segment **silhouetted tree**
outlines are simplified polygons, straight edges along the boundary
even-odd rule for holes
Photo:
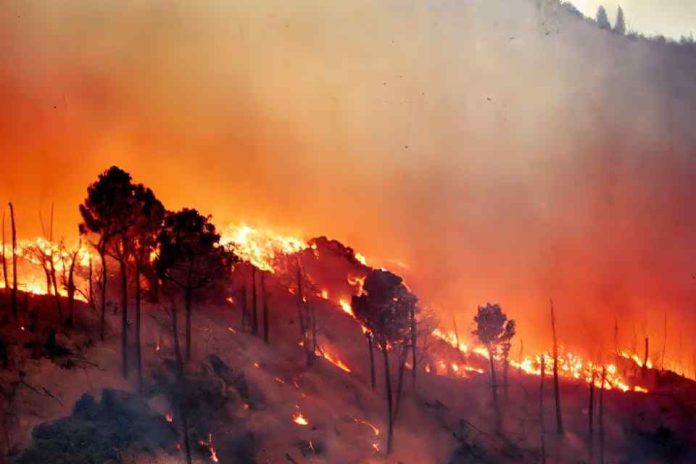
[[[488,304],[478,307],[477,315],[473,318],[476,324],[476,330],[472,333],[477,336],[481,342],[486,347],[489,357],[492,395],[496,416],[497,427],[500,427],[501,419],[497,391],[497,384],[495,368],[495,361],[498,355],[498,349],[502,346],[507,345],[515,334],[515,320],[509,320],[498,304]]]
[[[159,234],[162,228],[165,212],[165,208],[155,195],[151,189],[145,187],[141,184],[137,184],[134,188],[134,206],[132,226],[129,235],[133,238],[132,251],[132,257],[134,272],[136,323],[136,332],[135,336],[136,346],[136,360],[139,388],[142,392],[143,384],[141,338],[141,321],[142,279],[143,273],[148,273],[151,269],[153,264],[151,257],[155,251]]]
[[[13,204],[10,202],[9,204],[11,223],[12,254],[13,282],[11,293],[11,306],[13,315],[16,321],[19,319],[18,310],[17,289],[18,285],[17,272],[16,239],[16,228],[14,210]]]
[[[363,294],[352,297],[352,307],[355,315],[371,332],[375,341],[382,351],[384,363],[388,429],[387,440],[387,453],[392,452],[394,415],[392,387],[388,351],[390,347],[399,344],[406,344],[410,338],[410,314],[417,301],[416,297],[410,293],[403,283],[402,278],[388,271],[382,270],[373,270],[367,275],[363,288]]]
[[[596,22],[600,29],[607,30],[611,30],[611,26],[604,6],[600,5],[598,8],[596,16]]]
[[[76,289],[75,282],[75,274],[79,252],[81,247],[81,242],[78,242],[77,247],[73,250],[68,250],[64,243],[61,242],[60,249],[60,254],[62,269],[61,283],[67,294],[68,306],[67,317],[64,322],[67,327],[71,327],[74,319],[74,305]]]
[[[5,235],[5,211],[3,208],[2,219],[2,266],[4,281],[4,285],[5,289],[9,289],[9,281],[7,269],[6,250],[5,242],[6,244]]]
[[[563,425],[560,392],[558,369],[558,345],[553,301],[550,299],[551,320],[553,340],[553,363],[554,385],[557,426],[557,434],[564,434],[564,429]]]
[[[624,35],[626,31],[626,27],[624,14],[623,10],[620,5],[617,10],[617,14],[615,23],[613,31],[619,34]]]
[[[193,299],[198,292],[209,287],[224,277],[236,260],[236,256],[219,244],[220,236],[216,231],[215,225],[210,221],[210,216],[203,216],[197,210],[185,208],[177,212],[167,212],[164,219],[164,226],[159,235],[158,242],[159,255],[155,263],[156,269],[165,282],[174,285],[183,293],[186,315],[186,361],[191,359],[191,316]]]
[[[87,197],[79,208],[83,221],[79,226],[80,234],[93,236],[97,239],[89,242],[99,254],[101,264],[101,299],[100,338],[104,341],[106,302],[108,277],[107,262],[107,250],[117,235],[122,232],[124,226],[121,222],[125,213],[130,207],[132,188],[130,175],[116,166],[113,166],[98,176],[98,180],[87,188]]]

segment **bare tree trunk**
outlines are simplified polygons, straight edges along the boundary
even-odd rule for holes
[[[315,306],[311,304],[309,314],[311,319],[312,337],[312,352],[313,354],[317,352],[317,334],[316,319],[316,315]]]
[[[73,325],[74,313],[74,307],[75,295],[76,289],[74,281],[74,271],[78,254],[79,248],[77,252],[76,250],[71,256],[70,264],[68,273],[67,284],[68,308],[68,312],[67,323],[70,328]]]
[[[100,331],[100,337],[101,341],[104,341],[105,335],[105,321],[106,307],[107,285],[107,271],[105,249],[100,245],[99,252],[101,263],[102,283],[101,300]]]
[[[5,289],[9,289],[9,281],[7,269],[6,249],[5,242],[6,244],[5,235],[5,211],[3,208],[2,219],[2,267],[4,279],[4,285]]]
[[[594,429],[593,424],[594,426],[594,401],[595,379],[595,373],[594,368],[592,372],[591,381],[589,387],[590,391],[589,393],[588,416],[588,427],[589,435],[592,439]]]
[[[172,325],[174,344],[174,348],[177,367],[177,381],[179,385],[179,391],[177,396],[179,413],[181,420],[183,431],[183,438],[185,455],[187,464],[191,464],[192,462],[189,432],[188,417],[185,400],[186,396],[186,382],[184,372],[184,363],[182,357],[179,339],[176,308],[173,304],[171,309],[172,319]]]
[[[661,357],[661,364],[660,371],[664,371],[664,366],[666,350],[667,342],[667,315],[665,311],[664,316],[664,324],[663,341],[663,345]]]
[[[128,373],[128,310],[127,279],[127,275],[125,258],[121,258],[119,261],[121,278],[122,308],[121,328],[122,330],[121,344],[122,356],[122,375],[124,379],[127,379]]]
[[[553,364],[554,384],[556,410],[557,434],[563,434],[564,430],[562,418],[558,373],[558,349],[554,310],[553,301],[550,299],[551,317],[553,340],[553,352],[554,360]]]
[[[604,393],[606,373],[606,368],[603,366],[601,376],[601,388],[599,394],[599,423],[600,445],[600,463],[604,464],[605,460],[605,441],[604,418]]]
[[[366,336],[368,344],[370,363],[371,387],[373,391],[376,387],[376,377],[375,366],[374,355],[373,338],[371,332],[366,332]]]
[[[252,292],[253,290],[252,297],[252,335],[258,335],[258,320],[257,299],[256,276],[256,267],[252,265]]]
[[[297,304],[298,316],[300,324],[301,336],[303,348],[305,349],[307,366],[313,365],[314,359],[314,352],[310,346],[309,333],[309,329],[308,325],[310,321],[307,320],[307,312],[305,308],[306,303],[304,299],[304,293],[302,272],[298,259],[297,266],[296,281],[297,289]]]
[[[192,315],[192,299],[191,288],[188,284],[185,291],[185,301],[186,323],[186,362],[190,361],[191,357],[192,347],[192,327],[191,323]]]
[[[412,387],[415,392],[416,383],[417,361],[416,355],[417,343],[417,324],[415,316],[415,307],[412,307],[410,316],[411,320],[411,344],[412,366],[411,374],[412,380]]]
[[[645,336],[645,343],[644,356],[642,368],[642,375],[643,379],[645,379],[647,372],[647,365],[649,357],[649,338]]]
[[[51,279],[53,287],[53,290],[57,314],[58,314],[59,321],[62,325],[63,321],[63,314],[60,294],[59,293],[56,272],[55,266],[52,253],[49,257]]]
[[[11,228],[12,250],[13,283],[11,294],[11,307],[14,318],[18,321],[18,310],[17,289],[18,285],[17,280],[17,268],[16,245],[16,228],[13,204],[10,201],[9,205],[11,220]]]
[[[509,396],[508,374],[509,368],[509,347],[505,352],[503,358],[503,377],[504,399],[505,403],[507,403]]]
[[[135,264],[135,299],[136,321],[136,332],[135,336],[136,350],[136,360],[138,380],[138,388],[141,393],[143,389],[142,354],[141,343],[141,282],[140,284],[141,272],[140,257],[137,257]]]
[[[539,412],[540,434],[541,462],[543,464],[545,464],[546,460],[545,434],[544,413],[544,392],[545,370],[545,356],[546,355],[542,354],[541,359],[541,373],[540,377],[539,398]]]
[[[387,346],[386,342],[380,344],[382,349],[384,363],[385,377],[386,400],[387,406],[387,421],[388,425],[387,444],[387,454],[392,453],[393,443],[393,411],[392,407],[393,403],[391,381]]]
[[[501,425],[501,416],[498,399],[497,390],[497,384],[495,366],[494,355],[494,351],[491,346],[487,346],[487,349],[489,356],[490,367],[491,385],[496,425],[496,429],[500,431]]]
[[[265,343],[269,344],[269,307],[267,301],[268,296],[266,291],[265,280],[265,272],[262,272],[261,275],[262,299],[263,303],[263,338]]]
[[[88,263],[88,303],[93,310],[95,308],[93,288],[93,263],[92,258],[90,253]]]
[[[399,357],[398,375],[397,386],[396,399],[394,411],[394,421],[396,421],[400,408],[402,392],[403,388],[403,379],[405,370],[405,366],[406,360],[408,356],[410,347],[405,346],[402,352]]]

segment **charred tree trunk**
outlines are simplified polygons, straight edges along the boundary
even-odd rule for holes
[[[94,301],[93,282],[93,263],[91,255],[89,255],[88,268],[88,303],[93,310],[95,307]]]
[[[141,393],[143,389],[142,354],[141,341],[141,284],[140,280],[141,276],[141,270],[140,259],[136,259],[135,266],[135,300],[136,322],[135,332],[136,354],[136,361],[138,381],[138,388]]]
[[[241,311],[241,325],[242,331],[246,331],[248,322],[247,319],[248,304],[247,297],[247,284],[245,283],[240,290],[241,294],[241,300],[242,304]]]
[[[7,269],[6,249],[5,242],[6,244],[5,235],[5,212],[3,209],[2,220],[2,266],[4,281],[4,285],[5,289],[9,289],[9,279]]]
[[[309,313],[311,321],[312,335],[312,356],[317,352],[317,336],[316,317],[316,313],[315,306],[311,304]]]
[[[550,299],[551,318],[553,341],[553,353],[554,359],[553,364],[554,386],[555,399],[556,411],[557,433],[562,435],[564,431],[561,408],[561,403],[559,387],[558,368],[558,349],[554,310],[553,301]]]
[[[176,366],[178,389],[177,398],[179,413],[181,418],[183,441],[186,460],[187,464],[192,463],[189,433],[188,417],[186,405],[186,382],[184,372],[184,362],[182,357],[178,331],[177,316],[176,308],[173,304],[171,309],[172,319],[172,325]]]
[[[545,370],[545,357],[542,353],[541,362],[541,373],[540,377],[539,398],[539,415],[540,433],[541,463],[545,464],[546,460],[545,434],[544,413],[544,392]]]
[[[68,310],[68,314],[67,318],[66,323],[68,327],[72,327],[74,318],[74,309],[75,295],[76,289],[74,281],[74,273],[77,257],[78,251],[75,251],[71,256],[70,266],[69,267],[67,281]]]
[[[59,294],[58,285],[55,266],[52,253],[49,257],[51,279],[53,287],[53,291],[56,309],[60,323],[63,324],[63,315],[61,299]]]
[[[17,289],[18,285],[17,278],[17,268],[16,245],[16,228],[13,204],[10,201],[9,205],[11,220],[12,257],[13,277],[13,283],[11,293],[11,307],[14,318],[18,320],[18,299]]]
[[[504,398],[504,402],[507,404],[509,397],[508,373],[509,369],[509,347],[505,352],[503,358],[503,380]]]
[[[258,320],[257,299],[256,276],[256,267],[252,266],[252,335],[258,335]]]
[[[415,315],[415,307],[413,307],[410,314],[411,324],[411,346],[412,368],[411,372],[412,382],[412,387],[415,392],[416,382],[417,363],[416,359],[417,339],[417,325]]]
[[[376,386],[376,378],[375,365],[374,354],[373,337],[370,332],[366,332],[366,336],[368,344],[368,348],[370,361],[370,365],[371,385],[372,390],[375,390]]]
[[[604,394],[605,382],[606,368],[603,366],[601,376],[601,386],[599,394],[599,424],[600,446],[600,463],[603,464],[605,463],[605,440],[604,417]]]
[[[649,357],[649,339],[650,338],[646,337],[645,338],[644,358],[643,361],[641,371],[641,375],[644,381],[647,375],[647,365]]]
[[[387,449],[386,453],[389,454],[392,452],[393,444],[393,404],[391,380],[387,347],[386,341],[380,344],[382,350],[384,363],[386,396],[387,412],[387,422],[388,426],[387,441]]]
[[[121,328],[122,335],[121,340],[122,362],[122,375],[124,379],[127,379],[128,373],[128,314],[127,275],[125,258],[119,259],[121,279],[122,307]]]
[[[186,362],[190,361],[191,357],[192,347],[192,295],[191,285],[187,285],[185,292],[185,301],[186,323]]]
[[[400,408],[403,386],[403,379],[405,370],[405,366],[406,360],[408,356],[410,347],[405,346],[399,358],[398,377],[397,383],[396,400],[394,410],[394,421],[396,421]]]
[[[261,277],[262,296],[263,308],[263,338],[265,343],[269,344],[269,308],[267,300],[267,295],[265,283],[265,272],[262,272]]]
[[[589,387],[589,392],[588,415],[588,430],[590,438],[594,437],[593,436],[594,428],[594,401],[595,379],[595,373],[593,369],[592,373],[591,380]]]
[[[496,429],[500,431],[501,425],[501,416],[497,392],[497,381],[496,376],[494,356],[494,352],[493,347],[489,345],[487,349],[489,356],[490,368],[491,386],[493,401],[496,425]]]
[[[297,289],[297,307],[300,326],[302,344],[306,354],[306,361],[308,367],[314,363],[314,352],[310,346],[309,333],[309,322],[307,316],[307,312],[305,307],[306,303],[304,297],[304,289],[302,271],[298,260],[297,267],[296,281]]]
[[[101,245],[99,249],[99,254],[101,262],[101,296],[100,294],[101,299],[100,330],[100,337],[101,341],[104,341],[105,335],[105,321],[106,307],[107,285],[107,270],[105,250]]]

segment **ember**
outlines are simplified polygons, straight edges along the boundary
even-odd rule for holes
[[[295,406],[295,411],[292,415],[291,417],[294,423],[298,425],[305,426],[309,425],[308,421],[302,413],[301,413],[298,405]]]

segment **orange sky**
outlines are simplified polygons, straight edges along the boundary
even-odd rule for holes
[[[547,342],[547,300],[553,295],[568,343],[596,347],[598,339],[610,345],[614,316],[621,318],[622,342],[629,346],[635,336],[662,337],[662,316],[666,310],[674,330],[695,329],[693,184],[695,136],[690,132],[694,105],[693,59],[669,56],[557,16],[544,23],[550,34],[540,33],[533,3],[526,0],[474,2],[360,1],[338,3],[319,1],[82,1],[68,2],[21,1],[0,6],[0,153],[3,169],[0,197],[16,202],[21,236],[40,234],[38,211],[54,202],[59,232],[69,238],[76,233],[77,209],[89,182],[114,163],[154,189],[170,209],[191,205],[213,215],[219,225],[242,221],[308,236],[325,234],[338,238],[387,266],[389,258],[405,261],[411,269],[405,272],[416,290],[448,321],[452,312],[466,328],[477,304],[495,300],[520,321],[520,331],[540,347]],[[684,340],[683,363],[695,347]]]

